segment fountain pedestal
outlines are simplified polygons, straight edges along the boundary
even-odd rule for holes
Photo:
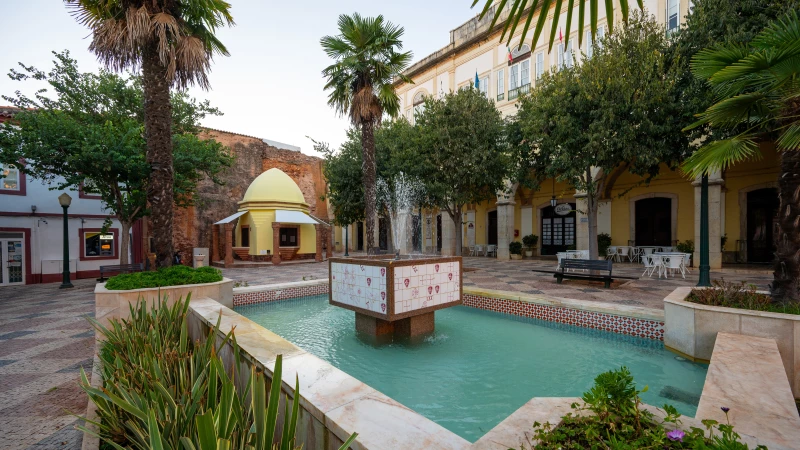
[[[329,302],[333,305],[352,310],[356,313],[356,330],[367,335],[379,337],[413,338],[434,332],[434,311],[462,304],[462,257],[443,257],[396,259],[389,257],[370,257],[365,258],[333,258],[329,260],[330,293]]]

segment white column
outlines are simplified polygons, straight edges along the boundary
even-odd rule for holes
[[[515,209],[515,195],[518,184],[505,181],[505,190],[497,192],[498,241],[497,256],[498,260],[507,260],[510,258],[509,245],[514,239]]]
[[[709,235],[709,263],[711,269],[718,269],[722,268],[722,260],[721,237],[723,233],[723,221],[722,190],[724,186],[724,180],[718,171],[709,175],[708,187]],[[700,259],[699,251],[700,247],[700,218],[701,196],[701,178],[698,176],[692,184],[695,188],[695,208],[694,233],[695,237],[694,242],[695,247],[694,258],[694,265],[698,267]]]

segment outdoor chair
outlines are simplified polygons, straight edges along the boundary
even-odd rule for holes
[[[609,246],[606,251],[606,259],[609,260],[613,260],[616,258],[617,250],[617,246]]]
[[[563,259],[567,257],[567,253],[565,252],[558,252],[557,254],[556,252],[557,260],[557,268],[561,268],[561,263]]]
[[[689,267],[689,266],[691,262],[690,257],[691,259],[691,254],[687,253],[683,255],[683,271],[686,273],[691,273]]]
[[[620,246],[619,248],[618,246],[617,261],[621,262],[630,257],[630,255],[631,247],[627,246]]]
[[[491,255],[495,257],[497,256],[497,246],[495,245],[487,245],[486,253],[486,257],[487,256]]]
[[[661,276],[661,270],[663,266],[663,261],[660,255],[648,254],[650,255],[644,255],[643,259],[645,267],[643,274],[652,277],[653,272],[658,271],[659,279]]]
[[[664,268],[665,276],[667,275],[667,271],[670,271],[675,277],[675,272],[678,271],[681,273],[683,278],[685,278],[685,272],[683,268],[683,264],[684,258],[682,254],[665,255],[664,258]]]
[[[484,247],[485,246],[476,244],[474,249],[475,255],[476,256],[481,256],[481,255],[484,251]]]
[[[475,256],[476,246],[474,245],[470,245],[469,247],[468,245],[469,252],[469,256]]]

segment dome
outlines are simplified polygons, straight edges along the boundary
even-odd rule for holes
[[[302,192],[296,183],[284,172],[276,168],[272,168],[261,174],[251,183],[246,192],[241,203],[262,202],[270,202],[289,203],[307,205]]]

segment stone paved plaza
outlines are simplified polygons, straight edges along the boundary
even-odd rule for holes
[[[77,421],[70,413],[84,415],[88,399],[78,385],[80,368],[91,371],[94,346],[94,333],[86,317],[94,314],[94,280],[78,280],[73,289],[59,290],[59,283],[5,287],[0,290],[0,433],[3,437],[0,449],[79,449],[82,441],[82,433],[74,428]]]
[[[93,314],[95,280],[78,280],[72,290],[59,290],[59,283],[9,287],[0,290],[0,432],[5,436],[0,448],[67,449],[80,449],[82,434],[75,429],[76,419],[68,413],[83,415],[88,400],[78,386],[80,367],[90,370],[93,351],[93,331],[85,317]],[[663,298],[676,287],[697,284],[697,268],[685,279],[679,278],[660,279],[656,277],[624,282],[611,289],[603,289],[601,285],[568,280],[561,285],[556,284],[551,275],[531,272],[532,269],[553,269],[556,262],[546,260],[501,261],[491,258],[473,257],[465,259],[464,285],[480,288],[513,291],[583,300],[598,301],[656,308],[662,308]],[[327,262],[319,263],[291,264],[245,269],[223,269],[225,276],[249,285],[270,284],[328,278]],[[722,277],[731,281],[745,280],[765,289],[772,278],[769,270],[753,273],[712,273],[712,278]],[[615,274],[640,277],[642,270],[638,264],[615,264]]]

